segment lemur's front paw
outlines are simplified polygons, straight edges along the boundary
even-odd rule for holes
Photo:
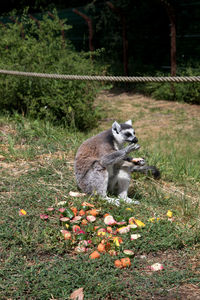
[[[126,152],[127,154],[131,152],[132,151],[137,150],[141,147],[140,146],[139,144],[131,144],[126,147]]]

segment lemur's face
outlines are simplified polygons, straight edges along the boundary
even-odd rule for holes
[[[122,128],[121,133],[123,136],[124,142],[133,143],[137,143],[138,141],[137,137],[135,135],[135,130],[132,128],[128,128],[130,129],[125,129],[123,130]]]
[[[132,126],[132,122],[131,125],[128,120],[127,122],[122,124],[118,124],[117,122],[114,122],[112,128],[113,135],[116,141],[119,145],[121,145],[127,142],[130,143],[137,143],[138,141],[138,140],[135,135],[135,131]]]

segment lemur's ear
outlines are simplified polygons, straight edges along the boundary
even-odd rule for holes
[[[117,122],[115,121],[112,125],[112,131],[116,131],[114,132],[119,133],[121,130],[121,125]]]
[[[132,120],[129,120],[124,123],[127,124],[131,126],[132,126]]]

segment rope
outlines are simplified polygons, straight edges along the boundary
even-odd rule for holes
[[[170,77],[140,77],[112,76],[104,76],[76,75],[71,75],[49,74],[42,73],[28,72],[14,71],[6,70],[0,70],[0,74],[10,75],[23,76],[31,77],[46,78],[52,79],[73,80],[77,80],[96,81],[100,81],[121,82],[200,82],[200,76],[190,76]]]

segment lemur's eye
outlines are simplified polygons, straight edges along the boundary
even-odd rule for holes
[[[125,137],[131,137],[132,135],[132,134],[128,132],[124,134],[127,136]]]

